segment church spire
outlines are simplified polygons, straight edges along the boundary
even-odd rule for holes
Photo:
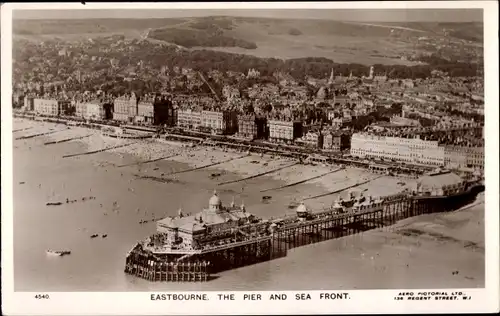
[[[331,73],[328,83],[329,85],[333,84],[334,80],[334,72],[332,67],[331,72]]]

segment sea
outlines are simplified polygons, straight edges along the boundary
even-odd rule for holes
[[[28,139],[13,141],[14,235],[14,279],[15,291],[161,291],[312,290],[328,290],[478,287],[484,286],[484,204],[459,211],[458,220],[451,214],[428,215],[405,220],[399,225],[434,226],[460,232],[461,239],[474,238],[478,248],[465,247],[462,239],[444,241],[422,236],[407,236],[398,232],[398,225],[305,246],[289,250],[287,257],[219,273],[214,280],[205,283],[149,282],[124,273],[125,256],[136,242],[155,232],[155,223],[139,224],[141,220],[175,216],[180,208],[185,213],[195,213],[205,208],[215,188],[224,203],[244,203],[248,211],[266,219],[289,212],[288,206],[297,192],[320,190],[313,185],[306,184],[272,193],[272,200],[262,200],[261,188],[278,186],[283,183],[270,177],[260,177],[246,181],[245,185],[236,183],[218,188],[217,182],[241,178],[238,174],[223,172],[222,178],[214,179],[210,176],[215,170],[199,170],[175,175],[175,181],[164,183],[137,178],[137,174],[152,168],[167,173],[190,168],[187,164],[171,161],[159,161],[145,165],[117,166],[137,162],[137,157],[109,152],[66,158],[62,156],[87,151],[86,145],[76,141],[50,145],[43,144],[50,139],[47,135]],[[71,255],[60,257],[47,256],[46,249],[71,250]],[[107,238],[89,238],[93,234],[107,234]],[[47,206],[46,202],[63,202],[58,206]],[[460,274],[451,273],[458,270]]]

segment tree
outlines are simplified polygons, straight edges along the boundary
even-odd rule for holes
[[[270,113],[273,109],[272,105],[269,103],[265,103],[262,108],[263,111],[267,113]]]

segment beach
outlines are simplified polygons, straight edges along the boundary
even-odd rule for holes
[[[479,196],[474,206],[451,213],[427,215],[407,219],[389,227],[290,250],[286,257],[246,267],[220,273],[215,280],[205,283],[153,283],[127,275],[123,272],[126,254],[136,242],[155,232],[155,223],[151,220],[176,215],[180,207],[186,213],[196,213],[206,206],[213,191],[217,190],[224,204],[244,203],[248,211],[262,218],[278,217],[290,211],[289,205],[305,200],[307,206],[315,211],[329,206],[343,193],[327,194],[361,182],[372,180],[355,188],[366,195],[381,196],[399,192],[413,180],[371,174],[366,170],[336,166],[293,165],[295,160],[269,155],[261,155],[198,146],[192,147],[176,142],[111,138],[89,129],[14,118],[13,130],[14,192],[14,269],[16,291],[136,291],[163,290],[267,290],[433,288],[484,287],[484,207]],[[71,255],[63,257],[47,257],[46,249],[71,249]],[[87,155],[76,155],[117,146],[121,147]],[[266,172],[270,173],[243,181],[237,180]],[[93,234],[108,234],[107,238],[89,238]],[[46,202],[63,202],[58,206],[48,206]],[[313,177],[317,178],[297,185],[293,184]],[[262,200],[263,195],[272,196],[269,200]],[[149,220],[147,224],[140,224],[140,220]]]

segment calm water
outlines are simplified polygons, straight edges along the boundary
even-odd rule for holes
[[[123,164],[133,162],[135,158],[106,153],[62,159],[63,155],[86,151],[85,146],[75,141],[48,146],[42,145],[46,139],[38,138],[14,141],[14,197],[14,237],[15,291],[131,291],[154,290],[262,290],[383,288],[416,287],[429,287],[429,281],[438,286],[474,286],[485,280],[479,276],[458,281],[448,276],[449,264],[460,261],[460,269],[468,269],[471,275],[484,268],[484,254],[467,252],[460,247],[455,250],[456,256],[443,256],[454,246],[432,244],[427,251],[418,250],[402,237],[393,237],[389,240],[385,233],[368,233],[324,242],[292,250],[285,258],[221,273],[219,278],[207,283],[152,283],[129,276],[123,272],[125,256],[135,242],[156,231],[154,223],[139,225],[139,220],[176,214],[180,206],[185,213],[197,212],[206,205],[217,182],[239,178],[234,174],[224,173],[214,181],[208,176],[214,171],[202,170],[176,175],[176,183],[162,183],[134,178],[135,173],[153,175],[186,169],[187,165],[170,161],[163,161],[146,165],[118,168],[105,163]],[[324,189],[309,185],[301,185],[276,192],[269,192],[273,197],[269,203],[263,203],[260,188],[278,186],[279,182],[266,177],[248,180],[242,193],[242,183],[230,184],[217,189],[224,203],[230,203],[233,197],[238,205],[243,199],[248,211],[263,217],[276,216],[287,212],[287,205],[298,195],[315,191],[322,193]],[[47,257],[45,250],[50,249],[71,249],[72,255],[63,257]],[[66,198],[79,201],[59,206],[45,206],[48,201],[66,202]],[[89,237],[93,233],[109,235],[106,239]],[[435,266],[429,269],[427,260],[431,256]],[[82,197],[91,197],[96,199],[82,201]],[[117,211],[113,211],[113,202],[118,204]]]

